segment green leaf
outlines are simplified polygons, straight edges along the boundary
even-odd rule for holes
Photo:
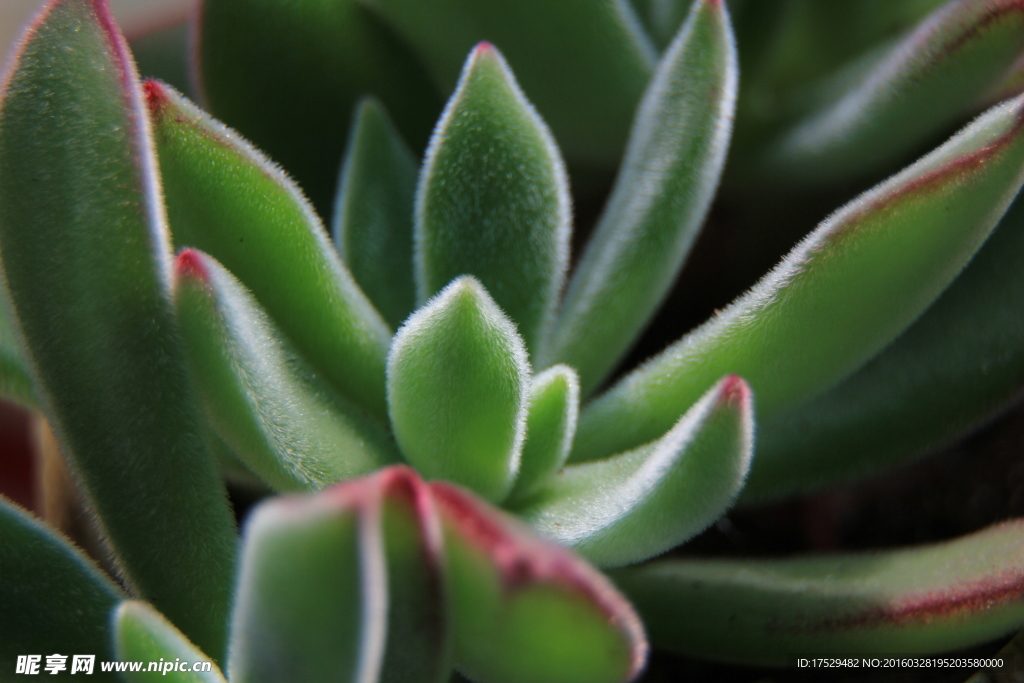
[[[1024,201],[1018,197],[995,231],[969,265],[927,312],[886,350],[831,391],[795,406],[759,426],[757,455],[742,497],[747,500],[771,497],[820,486],[907,460],[973,429],[1019,396],[1024,388],[1024,280]]]
[[[20,347],[17,328],[10,301],[4,287],[0,284],[0,395],[6,400],[12,401],[26,408],[36,409],[38,404],[30,369],[26,361],[26,356]]]
[[[339,484],[315,496],[279,498],[260,505],[249,522],[233,626],[229,679],[237,683],[261,681],[384,683],[410,680],[443,682],[450,670],[445,583],[439,523],[426,487],[413,471],[401,467],[385,470],[375,476]]]
[[[173,683],[225,683],[218,667],[158,612],[146,603],[128,600],[121,603],[113,614],[117,660],[123,662],[145,662],[146,670],[138,672],[126,671],[124,678],[131,683],[142,683],[152,680],[155,673],[147,670],[153,663],[157,663],[163,680]]]
[[[203,0],[198,23],[198,71],[205,99],[213,113],[256,143],[295,176],[323,215],[330,209],[349,125],[348,118],[359,98],[369,94],[377,96],[396,117],[400,131],[422,150],[443,102],[417,58],[384,23],[355,0],[301,0],[283,3],[278,0]]]
[[[785,410],[834,385],[862,365],[911,324],[952,281],[996,225],[1024,179],[1023,99],[993,108],[937,150],[844,207],[827,219],[745,296],[626,377],[582,412],[574,458],[593,459],[653,440],[721,376],[732,373],[744,377],[758,398],[758,421],[768,421]]]
[[[1013,521],[949,542],[917,548],[776,560],[683,560],[659,562],[614,573],[614,580],[641,612],[655,645],[684,654],[748,664],[785,665],[791,654],[933,653],[964,648],[1007,634],[1024,623],[1024,522]]]
[[[564,465],[569,455],[576,429],[579,411],[579,381],[576,372],[567,366],[557,365],[532,378],[530,396],[526,421],[526,436],[522,451],[519,472],[509,501],[512,506],[530,496]]]
[[[134,591],[154,603],[214,658],[223,654],[236,544],[234,522],[205,437],[205,427],[188,374],[170,299],[171,255],[144,104],[130,54],[103,1],[54,0],[30,28],[6,79],[0,113],[0,259],[44,408]]]
[[[717,188],[728,147],[737,86],[736,54],[725,6],[718,0],[699,1],[662,61],[638,111],[623,166],[605,210],[572,278],[553,334],[540,357],[546,362],[565,362],[579,371],[584,395],[600,385],[643,330],[665,298],[698,233]]]
[[[413,208],[419,164],[394,127],[380,103],[368,98],[358,105],[342,170],[332,229],[335,244],[341,257],[359,284],[391,326],[397,329],[416,306],[416,287],[413,275]]]
[[[693,4],[693,0],[632,0],[632,4],[652,40],[659,49],[665,50],[684,22]]]
[[[743,380],[734,376],[721,380],[659,440],[633,451],[596,462],[568,467],[516,512],[542,534],[570,548],[601,567],[630,565],[664,552],[688,540],[719,518],[733,504],[747,476],[753,452],[753,408],[749,390]]]
[[[393,431],[407,459],[426,477],[447,479],[465,485],[492,501],[500,501],[509,493],[518,470],[525,429],[529,375],[525,349],[515,329],[479,282],[469,276],[457,279],[412,316],[396,334],[388,362],[388,398]]]
[[[604,576],[565,549],[541,540],[516,520],[488,506],[467,493],[445,482],[430,483],[443,522],[452,594],[456,666],[471,678],[492,683],[607,683],[632,680],[643,668],[648,650],[642,626],[631,607]]]
[[[175,92],[151,80],[146,86],[175,246],[199,248],[216,258],[248,287],[308,361],[342,394],[378,417],[385,418],[384,365],[391,334],[389,328],[360,289],[325,236],[323,226],[295,185],[257,150]]]
[[[175,290],[176,308],[192,368],[212,424],[231,451],[265,482],[279,491],[317,489],[340,480],[366,474],[401,459],[388,433],[356,408],[339,399],[301,359],[252,296],[229,272],[208,255],[190,249],[183,251],[177,260]]]
[[[469,57],[457,90],[448,104],[432,139],[420,180],[415,216],[415,265],[420,303],[438,292],[456,277],[467,274],[477,277],[516,324],[529,349],[534,350],[552,319],[568,262],[571,225],[571,205],[566,174],[555,142],[521,91],[502,56],[489,44],[480,44]]]
[[[18,654],[95,654],[100,659],[113,660],[108,615],[123,595],[122,591],[88,558],[67,540],[26,512],[0,496],[0,577],[0,612],[5,616],[0,621],[0,663],[5,679],[14,672]],[[101,676],[99,680],[117,680],[112,676]]]
[[[421,56],[441,90],[448,93],[455,85],[465,56],[479,41],[489,41],[499,47],[509,59],[524,87],[554,131],[565,153],[576,162],[611,167],[617,163],[624,147],[633,113],[652,71],[656,53],[628,2],[621,0],[520,0],[512,3],[495,0],[438,0],[427,4],[417,0],[361,0],[381,14]]]
[[[864,71],[860,78],[782,135],[767,153],[767,170],[772,176],[791,183],[794,179],[816,183],[861,174],[900,160],[969,111],[973,103],[989,89],[1024,50],[1024,7],[1016,0],[956,0],[929,16],[879,63]]]

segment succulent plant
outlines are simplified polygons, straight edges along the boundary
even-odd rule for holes
[[[772,560],[670,558],[639,564],[682,545],[739,503],[782,497],[908,460],[970,430],[1010,403],[1024,386],[1024,328],[1020,320],[1024,164],[1023,7],[1018,0],[786,3],[661,0],[612,1],[202,0],[195,24],[195,92],[218,120],[161,80],[143,80],[104,0],[49,0],[12,57],[0,99],[0,261],[4,286],[0,378],[4,395],[45,414],[116,564],[115,581],[59,534],[0,500],[0,609],[0,678],[25,654],[82,653],[107,661],[216,661],[230,681],[448,681],[454,669],[476,681],[627,681],[641,674],[648,646],[731,662],[782,665],[795,653],[937,653],[993,640],[1024,626],[1024,526],[1017,520],[928,547]],[[941,144],[832,213],[744,295],[634,370],[619,368],[670,293],[717,193],[812,195],[824,186],[869,184],[935,142]],[[620,165],[592,235],[571,269],[572,193],[596,198]],[[245,522],[240,549],[224,480],[268,496]],[[159,52],[143,39],[135,44],[144,71]],[[224,676],[171,669],[179,680],[224,680]],[[990,108],[943,143],[964,115]],[[843,40],[822,39],[841,25]]]

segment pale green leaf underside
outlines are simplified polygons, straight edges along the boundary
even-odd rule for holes
[[[660,562],[615,573],[614,579],[642,614],[655,644],[676,652],[719,660],[768,665],[785,665],[789,654],[933,653],[964,648],[1004,635],[1024,624],[1024,523],[1015,520],[947,543],[908,549],[778,560],[681,560]]]
[[[567,467],[516,512],[545,536],[571,548],[599,566],[620,566],[636,563],[664,552],[688,540],[717,519],[730,507],[744,484],[753,452],[753,408],[747,387],[740,378],[732,377],[721,380],[658,441],[624,454],[598,461]]]
[[[337,396],[296,352],[248,290],[210,256],[188,249],[178,258],[175,296],[177,311],[192,369],[212,423],[233,454],[265,482],[279,491],[318,489],[328,484],[369,473],[401,459],[389,434],[364,413]]]
[[[579,371],[584,396],[599,386],[642,332],[666,296],[699,231],[715,193],[728,149],[737,85],[736,53],[729,21],[722,2],[699,1],[662,60],[638,110],[620,173],[602,216],[572,277],[555,326],[541,353],[541,366],[562,361]]]
[[[144,683],[152,680],[156,674],[147,670],[150,662],[159,663],[161,679],[172,683],[225,683],[218,667],[158,612],[144,602],[134,601],[123,601],[113,614],[114,639],[118,662],[144,662],[144,670],[139,672],[128,672],[123,676],[131,683]],[[204,663],[211,663],[210,671],[202,671]],[[182,665],[188,666],[188,671],[182,671]],[[200,671],[192,671],[193,667],[198,667]]]
[[[1021,137],[1022,99],[992,109],[939,149],[841,209],[824,222],[754,288],[708,322],[629,375],[583,410],[573,459],[593,459],[628,449],[657,438],[722,375],[733,373],[746,378],[757,397],[759,421],[769,421],[784,410],[832,386],[859,367],[910,325],[956,276],[993,229],[1024,179],[1024,142]]]

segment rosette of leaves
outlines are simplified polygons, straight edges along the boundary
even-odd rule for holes
[[[140,81],[129,50],[102,0],[51,0],[30,27],[7,69],[0,108],[0,259],[6,290],[2,370],[7,394],[45,414],[118,564],[119,586],[53,533],[5,503],[0,516],[0,597],[3,658],[55,648],[125,660],[214,658],[232,680],[447,680],[453,667],[478,681],[620,681],[638,675],[647,643],[631,604],[586,561],[611,569],[658,647],[726,660],[782,665],[791,652],[934,652],[985,642],[1024,625],[1023,528],[1014,522],[940,545],[874,554],[758,561],[665,560],[627,569],[686,542],[737,502],[782,495],[909,458],[983,420],[1018,394],[1024,375],[1019,309],[1022,210],[1012,203],[1024,179],[1024,98],[998,103],[942,144],[830,215],[745,295],[637,369],[612,375],[662,303],[694,243],[720,181],[736,116],[736,187],[767,181],[806,185],[859,177],[915,151],[975,107],[1012,93],[1024,40],[1020,2],[956,0],[934,10],[927,2],[858,25],[849,45],[818,45],[815,30],[848,17],[798,1],[767,40],[752,33],[763,8],[737,3],[737,34],[764,60],[741,91],[730,15],[721,0],[676,3],[339,0],[335,3],[205,0],[198,14],[194,72],[212,116],[160,80]],[[582,188],[623,158],[594,233],[571,270],[572,207],[564,153]],[[247,525],[240,557],[222,475],[289,496],[263,503]],[[786,55],[792,43],[818,59],[819,73]]]

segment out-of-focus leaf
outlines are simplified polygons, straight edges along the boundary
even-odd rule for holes
[[[121,603],[114,612],[113,623],[117,660],[123,662],[144,662],[146,669],[137,672],[125,671],[124,678],[131,683],[143,683],[153,680],[154,672],[148,671],[149,663],[155,662],[160,665],[161,679],[174,683],[225,683],[218,667],[158,612],[144,602],[128,600]],[[210,670],[204,671],[208,663]]]
[[[765,665],[784,665],[791,654],[931,653],[968,647],[1004,635],[1024,624],[1024,522],[1013,521],[946,543],[910,549],[777,560],[670,560],[616,572],[612,577],[641,613],[655,645],[681,653],[714,659]]]
[[[330,209],[349,124],[348,119],[359,97],[377,95],[394,116],[405,137],[422,150],[443,103],[418,60],[385,24],[355,0],[281,2],[277,0],[202,0],[198,26],[198,72],[206,102],[213,113],[251,139],[296,177],[323,215]]]
[[[0,396],[28,408],[36,408],[37,404],[31,373],[17,339],[16,324],[8,297],[0,284]]]
[[[519,471],[510,499],[511,504],[524,499],[532,494],[563,466],[569,455],[578,420],[580,394],[578,377],[573,369],[563,365],[558,365],[550,368],[532,379],[530,396],[526,421],[526,438],[523,446]]]
[[[391,326],[397,329],[416,306],[416,288],[413,272],[413,207],[419,166],[416,159],[402,140],[379,102],[368,98],[359,104],[350,136],[335,207],[332,232],[337,249],[356,280]]]
[[[632,680],[644,666],[647,648],[642,626],[629,604],[602,575],[567,550],[541,540],[515,520],[491,508],[456,487],[441,482],[430,484],[444,525],[452,595],[456,666],[473,679],[497,683],[600,683]]]
[[[5,679],[13,675],[18,654],[88,653],[107,660],[114,659],[109,623],[111,611],[124,596],[121,590],[88,558],[67,540],[20,508],[0,497],[0,587],[0,664]],[[116,677],[96,671],[100,680],[111,681]]]
[[[693,0],[632,0],[632,4],[652,40],[659,49],[665,49],[669,44],[684,22],[693,4]]]
[[[728,147],[737,83],[735,46],[723,3],[718,0],[700,1],[664,57],[638,111],[622,169],[604,213],[572,277],[553,334],[541,354],[542,366],[552,362],[564,362],[578,370],[584,395],[599,385],[638,337],[663,300],[683,264],[713,199]]]
[[[999,221],[1024,179],[1024,138],[1021,134],[1023,99],[995,107],[934,152],[848,204],[820,225],[754,288],[708,322],[629,375],[583,410],[573,458],[594,459],[648,442],[667,430],[684,410],[724,374],[735,373],[745,378],[758,398],[758,419],[762,422],[832,386],[865,363],[908,326],[932,303],[964,266]]]
[[[357,285],[325,235],[323,225],[293,183],[248,143],[163,84],[148,80],[145,88],[153,121],[173,239],[177,247],[196,247],[212,255],[247,286],[304,356],[343,395],[382,419],[386,414],[384,391],[384,365],[391,334],[387,325]]]
[[[735,375],[719,382],[661,439],[631,452],[595,462],[568,467],[516,512],[540,532],[577,552],[599,566],[621,566],[646,560],[686,541],[720,517],[733,504],[747,476],[753,451],[753,406],[747,385]]]
[[[417,287],[421,303],[461,275],[472,275],[480,280],[515,324],[532,352],[551,323],[568,264],[571,223],[571,205],[566,174],[556,144],[544,124],[523,95],[502,56],[489,44],[480,44],[469,57],[457,90],[448,104],[428,150],[418,190],[415,227]]]
[[[441,0],[425,4],[420,0],[360,0],[380,12],[421,56],[436,81],[445,93],[455,86],[464,57],[479,41],[489,41],[501,49],[511,63],[527,94],[553,129],[562,149],[573,161],[608,167],[618,163],[634,111],[653,69],[655,51],[627,0],[520,0],[512,3],[493,0]]]
[[[794,179],[815,183],[861,174],[896,161],[961,117],[999,78],[1024,50],[1024,9],[1018,0],[959,0],[934,13],[902,41],[881,62],[863,71],[863,76],[782,135],[767,153],[767,168],[772,177],[791,183]]]
[[[141,77],[158,79],[183,92],[189,92],[190,83],[189,62],[190,53],[188,17],[184,15],[169,22],[165,21],[142,32],[129,36],[130,46]]]
[[[960,435],[981,423],[1024,391],[1024,274],[1024,201],[1018,198],[974,259],[926,313],[887,349],[835,388],[778,415],[775,419],[759,425],[757,455],[743,495],[745,500],[772,497],[822,485],[898,463]]]
[[[142,95],[127,47],[103,1],[54,0],[31,27],[5,80],[0,115],[0,251],[4,274],[34,372],[39,399],[97,514],[133,590],[152,602],[216,659],[223,655],[236,543],[233,519],[206,440],[198,397],[191,386],[170,300],[171,253]]]
[[[519,468],[528,399],[529,373],[524,345],[513,326],[478,281],[470,277],[459,278],[409,318],[396,335],[388,362],[388,398],[393,430],[405,456],[425,477],[446,479],[467,486],[491,501],[501,501],[509,492]]]
[[[202,394],[211,423],[235,455],[276,490],[317,489],[340,480],[362,475],[401,460],[389,435],[358,409],[338,398],[302,361],[249,292],[214,259],[190,248],[182,252],[177,261],[175,295],[177,312],[194,376]]]
[[[371,477],[339,484],[312,497],[276,498],[257,509],[248,525],[233,628],[229,679],[236,682],[283,681],[318,683],[329,680],[362,683],[416,680],[441,682],[450,670],[444,575],[439,524],[427,488],[409,468],[391,468]]]

